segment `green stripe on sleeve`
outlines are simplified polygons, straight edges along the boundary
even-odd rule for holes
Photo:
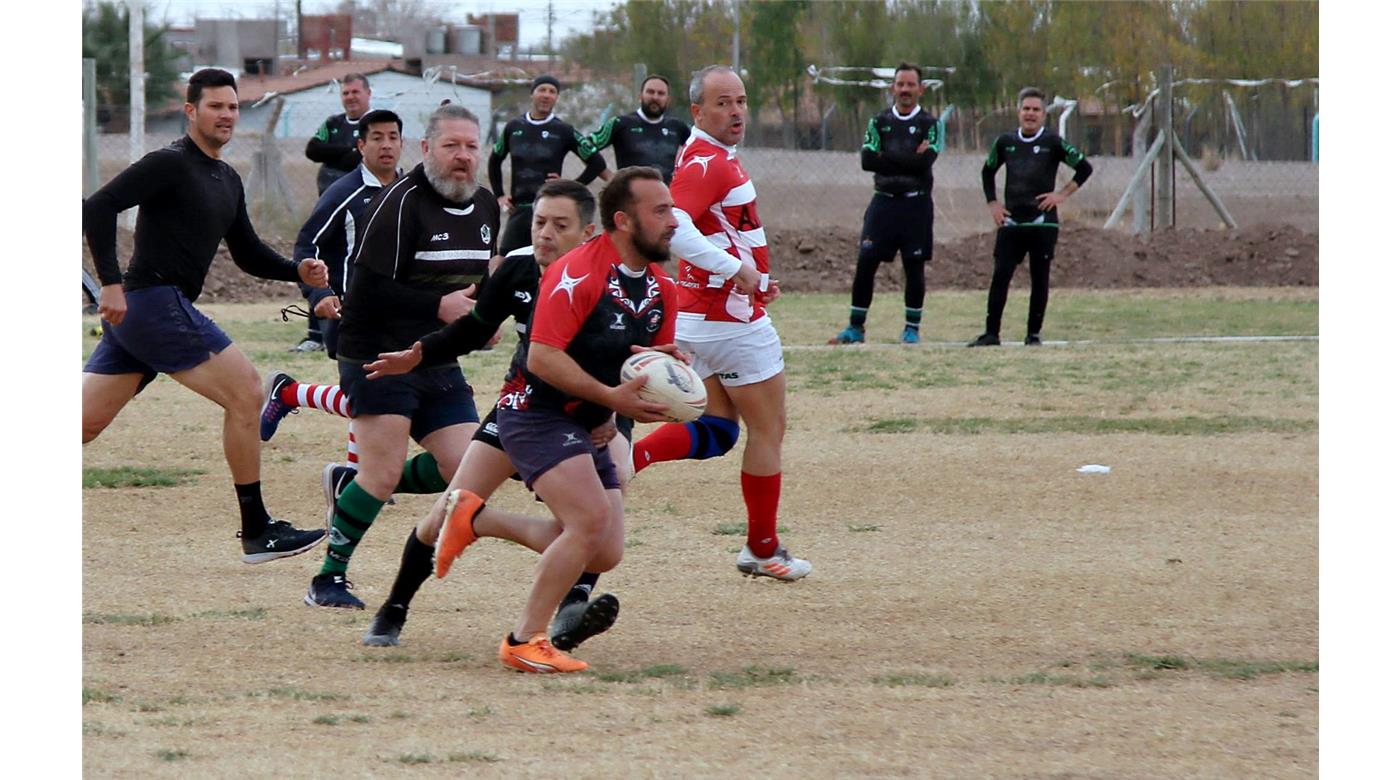
[[[880,152],[880,138],[877,131],[876,118],[871,118],[867,127],[863,147],[865,149],[876,153]]]

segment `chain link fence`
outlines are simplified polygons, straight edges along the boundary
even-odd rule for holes
[[[1246,86],[1184,83],[1176,88],[1174,128],[1206,184],[1216,192],[1241,229],[1264,224],[1286,224],[1314,234],[1318,229],[1317,84]],[[868,87],[839,87],[808,91],[809,103],[795,112],[774,102],[754,103],[742,159],[758,185],[764,224],[787,229],[858,229],[873,186],[870,174],[860,169],[859,150],[867,120],[887,105],[888,92]],[[266,140],[262,123],[245,116],[223,157],[243,176],[255,225],[264,235],[292,238],[315,204],[317,165],[304,157],[306,139],[284,130],[307,124],[307,118],[283,114]],[[945,146],[934,166],[935,241],[950,241],[993,230],[982,193],[981,170],[990,142],[1016,125],[1015,108],[977,109],[947,105],[935,89],[924,96],[923,106],[945,118]],[[1139,162],[1133,158],[1134,115],[1128,102],[1106,94],[1081,98],[1070,111],[1066,100],[1056,99],[1046,123],[1057,130],[1062,123],[1068,140],[1086,152],[1096,171],[1087,185],[1060,209],[1065,220],[1101,227],[1122,196]],[[564,91],[557,112],[583,132],[592,132],[607,114],[633,111],[631,75]],[[1218,228],[1222,221],[1191,180],[1183,164],[1176,169],[1175,225],[1179,228]],[[106,182],[129,164],[130,138],[124,133],[97,135],[98,183]],[[527,109],[527,95],[520,88],[495,94],[486,133],[488,144],[505,120]],[[181,118],[149,119],[144,148],[148,152],[177,140],[184,131]],[[421,160],[419,138],[405,138],[402,166],[406,171]],[[284,187],[262,188],[266,170],[280,174]],[[583,165],[571,155],[565,162],[564,176],[578,175]],[[254,165],[264,147],[274,157],[269,166]],[[99,106],[99,117],[122,110]],[[688,113],[673,106],[673,113],[688,120]],[[1062,167],[1061,184],[1073,173]],[[277,197],[257,197],[267,188]]]

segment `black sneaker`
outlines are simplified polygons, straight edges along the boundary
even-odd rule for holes
[[[1042,346],[1042,341],[1040,334],[1030,334],[1026,336],[1024,343],[1027,346]]]
[[[312,549],[324,539],[327,533],[325,529],[303,530],[295,528],[287,521],[270,519],[262,534],[254,538],[245,537],[241,530],[235,535],[242,539],[243,553],[243,563],[256,564],[280,558],[294,556]]]
[[[289,414],[298,413],[298,409],[280,400],[281,390],[288,385],[295,383],[295,379],[285,372],[273,371],[267,374],[264,383],[264,402],[260,414],[260,439],[264,442],[270,441],[275,435],[282,419]]]
[[[983,333],[966,345],[969,347],[997,346],[1001,343],[998,336],[986,333]]]
[[[408,608],[400,605],[386,603],[379,608],[361,642],[367,646],[386,647],[399,645],[399,635],[406,621]]]
[[[344,490],[355,477],[356,471],[350,467],[334,463],[328,463],[323,467],[322,478],[323,495],[326,505],[326,524],[329,529],[334,520],[336,503],[339,497]]]
[[[569,652],[591,637],[606,631],[613,625],[618,615],[620,605],[616,596],[610,593],[605,593],[589,602],[579,601],[562,607],[556,615],[552,623],[550,640],[556,649],[565,652]]]
[[[348,591],[354,587],[342,574],[317,574],[312,580],[304,601],[307,605],[334,608],[357,609],[364,610],[365,604]]]

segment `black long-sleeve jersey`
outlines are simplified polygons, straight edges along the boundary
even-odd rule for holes
[[[317,176],[318,195],[323,193],[337,180],[355,169],[361,163],[361,155],[357,148],[355,134],[359,120],[350,120],[345,112],[327,117],[307,144],[305,152],[307,158],[314,162],[322,163]]]
[[[650,166],[660,171],[668,186],[671,180],[678,151],[690,135],[690,127],[679,119],[664,116],[654,120],[647,117],[639,108],[635,113],[611,117],[588,138],[597,154],[610,145],[614,147],[617,169],[632,166]]]
[[[192,302],[198,298],[221,239],[226,241],[233,260],[244,272],[267,279],[298,282],[297,266],[260,241],[249,220],[240,176],[229,164],[204,154],[188,135],[163,148],[143,156],[83,202],[83,226],[102,285],[122,283],[127,291],[174,284]],[[116,225],[118,213],[139,204],[134,249],[124,279],[116,253]]]
[[[982,169],[983,190],[988,203],[996,200],[995,173],[1004,164],[1007,169],[1004,187],[1004,206],[1010,214],[1007,226],[1027,225],[1058,226],[1058,210],[1041,211],[1035,196],[1054,191],[1058,166],[1063,163],[1075,169],[1073,181],[1081,187],[1092,173],[1092,166],[1080,151],[1054,132],[1044,127],[1031,138],[1023,137],[1019,129],[998,136]]]
[[[495,250],[500,209],[492,193],[480,187],[467,203],[451,203],[433,188],[420,163],[407,175],[381,191],[367,206],[368,217],[355,251],[354,267],[342,314],[337,351],[339,359],[368,362],[382,352],[403,350],[442,325],[437,316],[441,296],[482,281]],[[419,369],[442,365],[424,362]]]
[[[932,167],[943,147],[943,134],[941,124],[936,117],[919,107],[907,116],[901,116],[892,105],[870,120],[861,152],[862,169],[873,172],[875,190],[883,194],[899,196],[915,192],[932,192],[933,180]],[[918,146],[927,140],[928,146],[923,153],[916,152]]]
[[[510,195],[515,206],[520,207],[532,203],[538,190],[547,180],[548,174],[560,175],[566,154],[575,153],[585,164],[585,169],[576,180],[587,185],[606,167],[603,158],[596,153],[587,137],[551,113],[545,120],[533,120],[526,114],[509,121],[498,138],[488,161],[488,173],[491,186],[497,197],[506,194],[502,174],[502,164],[508,156],[512,167]]]
[[[519,339],[516,356],[523,359],[522,351],[529,347],[525,337],[541,278],[541,272],[531,247],[522,247],[505,256],[500,266],[479,286],[475,305],[470,313],[422,338],[424,364],[443,363],[483,347],[507,318],[513,317]]]

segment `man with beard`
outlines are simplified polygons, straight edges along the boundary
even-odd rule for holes
[[[895,103],[870,120],[861,154],[862,169],[874,173],[874,193],[865,214],[851,297],[849,325],[828,342],[834,344],[864,343],[866,318],[872,302],[876,274],[881,264],[892,261],[897,251],[901,256],[905,277],[905,322],[900,341],[907,344],[919,344],[925,285],[924,265],[932,259],[934,207],[932,197],[932,166],[943,146],[940,120],[921,108],[917,101],[924,91],[919,67],[903,62],[896,69],[891,89]]]
[[[406,373],[421,363],[467,354],[486,345],[507,317],[513,317],[519,338],[515,358],[505,380],[507,389],[516,380],[517,366],[528,352],[527,326],[538,297],[542,271],[594,235],[596,200],[587,187],[566,178],[544,183],[535,199],[531,246],[506,255],[478,290],[477,303],[468,315],[415,343],[410,350],[383,354],[368,366],[370,379]],[[413,597],[434,570],[434,548],[447,515],[446,504],[453,489],[466,490],[486,500],[516,472],[499,439],[496,420],[498,412],[494,407],[482,421],[447,490],[410,534],[404,548],[399,570],[386,600],[375,615],[363,641],[368,646],[397,646]],[[615,596],[605,593],[589,601],[600,574],[586,571],[562,602],[551,628],[551,642],[565,653],[613,624],[620,606]],[[518,519],[512,516],[508,524],[493,525],[485,519],[472,528],[469,516],[461,529],[477,536],[494,536],[515,541],[540,553],[559,531],[551,518]],[[606,444],[615,465],[627,466],[629,442],[625,435],[610,435],[618,426],[607,424],[593,431],[595,445]],[[460,532],[443,541],[436,551],[436,571],[442,578],[463,547]]]
[[[984,332],[966,346],[972,347],[999,346],[1001,321],[1011,279],[1023,258],[1029,255],[1031,286],[1025,346],[1039,346],[1042,342],[1040,333],[1048,301],[1050,269],[1058,236],[1058,207],[1085,183],[1094,170],[1084,154],[1053,131],[1045,129],[1044,92],[1034,87],[1025,87],[1018,96],[1018,129],[998,136],[982,169],[982,183],[991,216],[998,227],[994,248],[994,271],[989,290]],[[1058,191],[1054,190],[1057,170],[1062,163],[1075,169],[1074,178]],[[996,199],[995,174],[1003,164],[1007,169],[1004,185],[1005,205]]]
[[[559,178],[565,157],[571,152],[585,163],[585,169],[576,180],[586,186],[606,167],[603,159],[595,153],[586,137],[554,115],[553,110],[559,95],[559,81],[551,75],[540,75],[531,82],[531,110],[507,122],[495,144],[488,162],[489,181],[502,210],[509,215],[500,240],[500,250],[503,254],[530,245],[531,205],[540,186],[548,180]],[[511,165],[511,186],[508,193],[503,185],[502,164],[508,157]]]
[[[382,352],[404,350],[428,333],[463,316],[473,306],[467,290],[484,277],[493,251],[499,212],[494,198],[475,181],[481,153],[479,123],[474,113],[450,103],[432,112],[422,142],[423,163],[377,195],[368,207],[369,217],[355,255],[355,268],[342,312],[338,349],[341,386],[349,397],[360,453],[360,469],[336,500],[327,554],[304,599],[308,605],[363,609],[364,603],[350,593],[345,574],[355,548],[393,492],[440,493],[455,470],[478,422],[471,389],[454,359],[425,363],[406,375],[370,381],[363,366]],[[405,461],[410,436],[427,451]]]
[[[748,431],[739,476],[747,515],[748,538],[735,563],[741,575],[793,581],[809,575],[812,565],[791,555],[778,539],[777,520],[782,478],[782,443],[785,431],[785,378],[782,345],[765,307],[779,296],[778,285],[769,279],[769,256],[766,236],[757,211],[755,186],[738,158],[737,146],[743,138],[749,109],[744,83],[731,68],[714,64],[695,73],[688,90],[695,127],[681,154],[671,187],[678,224],[675,241],[681,309],[677,324],[677,345],[693,355],[693,367],[704,380],[708,398],[705,414],[693,422],[664,424],[636,443],[632,454],[635,472],[662,461],[720,457],[738,441],[740,418]]]
[[[669,185],[672,177],[677,152],[689,136],[690,129],[683,121],[666,115],[670,99],[669,82],[663,75],[651,74],[643,82],[640,97],[640,106],[636,112],[611,118],[589,137],[592,147],[599,154],[610,145],[614,147],[617,168],[641,165],[655,168],[661,172],[665,182]],[[604,181],[609,181],[613,173],[605,168],[599,175]]]
[[[220,156],[231,138],[240,112],[235,79],[228,72],[212,68],[198,71],[190,77],[184,111],[189,124],[187,136],[138,160],[83,202],[83,228],[102,284],[99,312],[105,323],[101,339],[83,369],[83,444],[93,441],[137,394],[161,372],[224,408],[223,445],[241,512],[243,562],[259,563],[304,552],[322,541],[325,530],[300,530],[270,516],[262,502],[257,414],[260,394],[257,370],[217,325],[194,307],[221,239],[226,242],[234,262],[247,273],[266,278],[326,287],[326,265],[313,257],[292,264],[259,240],[248,218],[241,178]],[[124,276],[116,256],[117,214],[139,204],[134,250]]]
[[[501,642],[497,656],[506,667],[532,673],[577,672],[589,666],[559,650],[551,641],[548,629],[554,610],[584,572],[606,572],[621,562],[624,536],[621,479],[608,450],[592,440],[592,432],[615,413],[644,423],[662,420],[666,407],[643,400],[638,393],[646,377],[620,384],[620,366],[633,353],[647,347],[675,354],[676,289],[659,265],[669,259],[670,240],[677,226],[670,195],[658,171],[645,166],[621,169],[602,192],[599,201],[604,235],[563,256],[546,270],[529,327],[529,347],[523,359],[517,352],[512,379],[497,405],[498,432],[508,458],[525,483],[546,503],[555,519],[541,539],[520,525],[501,535],[543,552],[521,618]],[[472,543],[478,535],[474,528],[510,526],[514,519],[484,505],[480,497],[464,488],[448,495],[449,521],[438,547],[445,556],[449,535],[460,535],[455,552]]]

